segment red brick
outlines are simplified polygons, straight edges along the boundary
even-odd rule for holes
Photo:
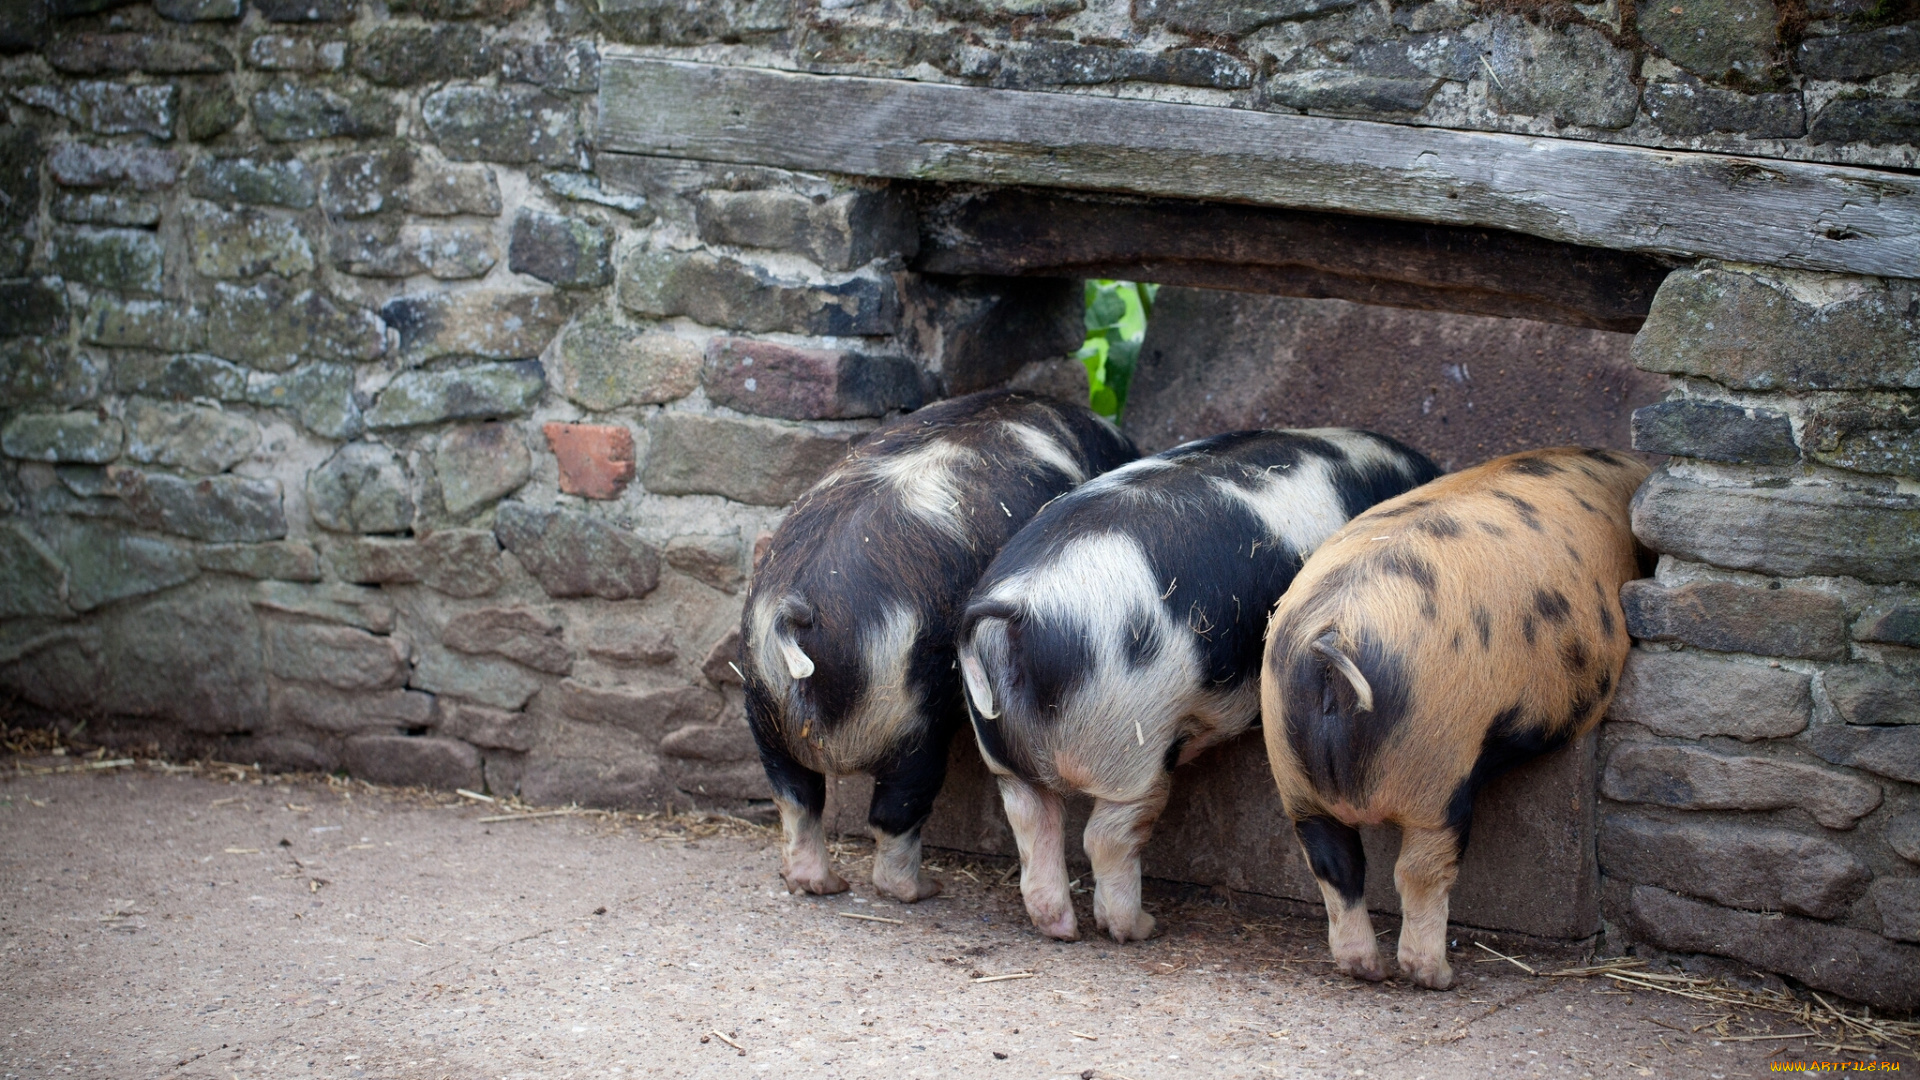
[[[575,424],[555,422],[544,425],[544,434],[558,461],[560,491],[596,500],[617,498],[635,475],[635,450],[631,431],[623,426]]]

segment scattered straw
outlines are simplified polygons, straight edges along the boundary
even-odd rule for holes
[[[1494,957],[1516,966],[1531,976],[1540,974],[1533,968],[1513,957],[1498,951],[1475,939],[1474,944]]]
[[[848,919],[898,925],[905,925],[903,920],[852,912],[839,912],[838,917]]]
[[[975,977],[970,980],[976,984],[992,983],[1013,980],[1027,979],[1037,977],[1038,972],[1022,971],[1011,973]]]
[[[709,1034],[729,1046],[743,1053],[745,1052],[745,1048],[739,1043],[717,1029],[711,1029]]]

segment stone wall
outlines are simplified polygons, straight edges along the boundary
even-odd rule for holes
[[[1064,186],[1033,132],[884,159],[856,154],[914,119],[811,150],[821,175],[770,168],[808,155],[703,130],[696,155],[664,121],[650,137],[633,94],[706,85],[634,58],[946,83],[1051,103],[1220,105],[1183,114],[1295,123],[1320,157],[1276,165],[1280,141],[1208,147],[1205,192],[1149,184],[1189,150],[1167,142],[1143,157],[1076,131],[1071,186],[1167,199],[1200,194],[1325,218],[1261,218],[1258,289],[1482,312],[1565,311],[1577,326],[1634,327],[1639,285],[1606,292],[1604,268],[1673,265],[1631,353],[1673,391],[1635,416],[1635,447],[1672,457],[1640,494],[1635,527],[1663,556],[1658,577],[1627,592],[1639,646],[1595,757],[1542,763],[1561,791],[1597,770],[1603,802],[1522,832],[1461,893],[1472,918],[1504,871],[1549,848],[1602,874],[1597,894],[1536,906],[1543,932],[1584,933],[1595,910],[1622,936],[1670,950],[1719,954],[1886,1006],[1912,1008],[1920,961],[1920,699],[1917,285],[1700,260],[1746,246],[1767,263],[1904,274],[1899,238],[1916,234],[1910,174],[1782,165],[1920,166],[1920,13],[1906,0],[1690,0],[1684,4],[1119,0],[692,0],[7,0],[0,13],[0,687],[99,736],[240,760],[609,805],[740,805],[766,794],[726,659],[753,546],[787,504],[883,414],[1007,381],[1072,389],[1079,292],[1062,260],[1036,278],[965,276],[941,233],[970,191],[931,180]],[[1199,797],[1171,814],[1160,870],[1288,896],[1299,868],[1231,804]],[[1509,193],[1481,146],[1553,151],[1533,177],[1631,176],[1635,183]],[[957,786],[948,841],[986,848],[999,824],[974,787]],[[1446,169],[1375,158],[1349,176],[1339,156],[1396,145],[1424,126]],[[1100,254],[1097,265],[1194,266],[1158,207],[1161,249]],[[1584,267],[1577,288],[1501,298],[1563,254]],[[1233,244],[1207,247],[1194,284],[1231,280]],[[1327,209],[1383,214],[1411,225],[1349,233]],[[1344,258],[1350,235],[1392,237],[1392,259]],[[1290,268],[1287,236],[1321,236],[1318,263]],[[858,101],[861,80],[816,80],[816,101]],[[1258,777],[1246,756],[1221,755],[1219,776]],[[1818,220],[1782,228],[1784,207],[1819,203]],[[1740,154],[1740,159],[1621,151],[1623,145]],[[1433,141],[1439,128],[1535,135]],[[1301,112],[1409,126],[1321,124]],[[626,97],[598,92],[627,63]]]

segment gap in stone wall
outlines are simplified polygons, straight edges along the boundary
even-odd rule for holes
[[[1386,434],[1416,447],[1449,471],[1531,447],[1578,444],[1629,450],[1632,410],[1659,401],[1668,389],[1668,377],[1635,369],[1627,355],[1634,335],[1523,320],[1193,288],[1164,287],[1158,294],[1124,417],[1124,427],[1145,452],[1156,452],[1193,438],[1241,428],[1351,426]]]

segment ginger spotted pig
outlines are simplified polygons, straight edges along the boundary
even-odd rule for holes
[[[1094,870],[1094,923],[1120,943],[1151,936],[1156,921],[1141,909],[1140,853],[1166,803],[1174,766],[1248,729],[1258,717],[1258,675],[1266,618],[1306,555],[1356,513],[1438,475],[1426,457],[1385,437],[1347,429],[1242,431],[1197,440],[1117,469],[1049,505],[1005,547],[979,582],[962,623],[958,647],[980,750],[996,778],[1022,859],[1022,895],[1035,926],[1048,936],[1071,940],[1078,934],[1065,865],[1063,793],[1082,793],[1096,798],[1083,840]]]
[[[951,739],[966,718],[952,646],[962,603],[995,552],[1044,504],[1086,480],[1137,457],[1137,450],[1109,423],[1085,408],[1036,395],[1001,391],[950,399],[892,421],[858,443],[845,461],[798,500],[773,537],[744,606],[741,649],[748,718],[781,815],[785,840],[782,875],[790,890],[827,895],[848,888],[829,863],[822,821],[826,774],[871,773],[876,779],[868,819],[877,842],[872,882],[879,893],[908,903],[932,896],[940,887],[922,874],[920,832],[944,780]]]
[[[1376,981],[1385,975],[1364,901],[1365,858],[1357,825],[1398,824],[1403,839],[1394,875],[1404,914],[1397,958],[1402,974],[1426,988],[1446,988],[1453,978],[1445,953],[1449,897],[1468,835],[1475,794],[1490,778],[1578,738],[1597,725],[1612,696],[1629,648],[1619,597],[1620,586],[1640,573],[1637,546],[1629,527],[1629,501],[1649,470],[1623,455],[1594,449],[1558,448],[1511,455],[1447,476],[1358,516],[1312,555],[1271,617],[1262,676],[1262,705],[1269,760],[1284,805],[1325,900],[1333,958],[1344,973]]]

